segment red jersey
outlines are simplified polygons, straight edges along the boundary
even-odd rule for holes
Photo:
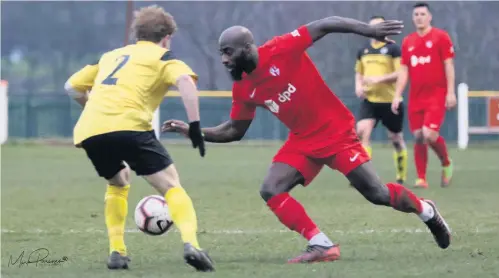
[[[254,118],[256,107],[262,107],[268,110],[290,129],[289,140],[296,142],[299,150],[314,156],[326,156],[343,149],[347,143],[351,141],[355,123],[354,116],[333,92],[327,86],[305,50],[314,43],[305,25],[290,33],[275,37],[258,48],[259,58],[257,68],[249,75],[243,74],[243,80],[235,82],[232,89],[233,97],[232,108],[230,116],[234,120],[246,120]]]
[[[447,90],[447,80],[445,72],[444,61],[454,57],[454,49],[450,37],[446,31],[433,27],[426,35],[422,36],[415,32],[403,39],[402,48],[401,64],[408,66],[410,85],[409,101],[414,103],[423,104],[429,102],[444,104]]]

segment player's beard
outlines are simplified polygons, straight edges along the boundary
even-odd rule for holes
[[[230,71],[231,78],[235,81],[243,80],[242,79],[242,75],[244,71],[248,74],[250,74],[256,67],[254,60],[255,61],[252,56],[245,53],[242,53],[235,61],[235,65]]]
[[[242,78],[243,70],[241,68],[237,67],[234,68],[229,71],[231,77],[234,81],[238,81],[242,80]]]

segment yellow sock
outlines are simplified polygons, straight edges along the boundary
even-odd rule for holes
[[[407,149],[403,149],[403,150],[399,152],[395,151],[393,156],[395,164],[396,170],[397,176],[396,174],[397,179],[403,180],[405,181],[406,180],[407,172],[407,157],[408,157],[407,153]]]
[[[372,157],[372,150],[371,146],[364,146],[364,148],[368,154],[371,159]]]
[[[128,211],[128,193],[130,185],[123,187],[108,185],[105,195],[105,220],[108,232],[110,253],[116,251],[125,256],[127,252],[124,240],[124,233],[125,223]]]
[[[198,242],[197,235],[197,222],[196,213],[191,199],[186,192],[182,187],[174,187],[176,188],[169,189],[165,195],[165,199],[170,211],[171,216],[173,221],[176,226],[180,231],[182,240],[185,243],[189,243],[197,249],[201,249]]]

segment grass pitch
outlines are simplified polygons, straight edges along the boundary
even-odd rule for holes
[[[271,159],[278,146],[208,145],[207,156],[203,159],[189,146],[167,146],[180,172],[182,183],[194,201],[199,221],[200,244],[209,251],[216,263],[217,273],[196,273],[183,263],[180,236],[174,229],[166,235],[158,237],[148,236],[136,231],[133,220],[133,210],[137,202],[146,195],[155,193],[142,179],[134,177],[130,193],[126,240],[132,262],[128,271],[110,272],[105,265],[108,253],[108,243],[105,230],[103,208],[105,182],[96,176],[93,168],[82,150],[69,147],[19,144],[1,146],[1,245],[1,277],[254,277],[397,277],[499,277],[499,168],[497,150],[482,148],[463,151],[451,150],[456,170],[453,185],[446,189],[439,188],[440,168],[434,155],[430,153],[429,180],[431,189],[415,191],[421,196],[434,199],[453,230],[453,243],[447,250],[440,250],[417,216],[399,213],[389,208],[372,206],[350,186],[343,176],[326,168],[308,188],[297,187],[293,194],[305,207],[324,232],[342,246],[342,259],[338,262],[309,265],[287,265],[286,260],[302,251],[307,243],[295,233],[286,231],[259,197],[258,190]],[[394,171],[391,147],[374,146],[373,153],[375,165],[382,179],[387,182],[394,179]],[[24,260],[37,248],[46,248],[49,253],[48,259],[61,261],[46,264],[12,265],[24,250]],[[409,183],[414,180],[414,169],[410,152]]]

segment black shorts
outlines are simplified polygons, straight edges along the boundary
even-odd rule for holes
[[[399,109],[399,114],[394,114],[391,110],[391,103],[379,103],[369,102],[368,100],[364,100],[361,104],[359,115],[359,120],[368,119],[374,119],[376,122],[375,127],[379,121],[392,133],[398,133],[402,132],[403,128],[404,111],[405,109],[403,103],[400,104]]]
[[[153,174],[164,169],[173,163],[171,158],[167,151],[157,139],[153,131],[137,132],[139,131],[119,131],[93,136],[87,139],[82,142],[82,147],[86,152],[88,157],[92,162],[99,176],[109,179],[113,177],[120,171],[125,168],[125,162],[140,176]]]

